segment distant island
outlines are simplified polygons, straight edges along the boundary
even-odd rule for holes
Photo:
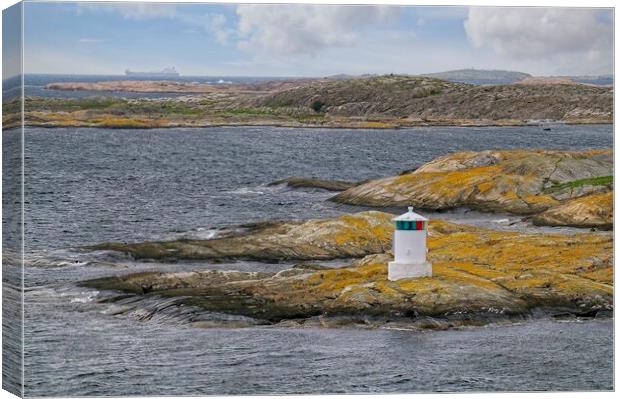
[[[613,123],[613,88],[573,82],[546,80],[520,83],[483,85],[455,82],[432,77],[405,75],[382,75],[375,76],[277,80],[264,82],[227,85],[160,80],[152,81],[146,80],[90,82],[61,82],[48,84],[46,88],[52,90],[81,90],[100,91],[103,97],[73,98],[54,98],[26,97],[25,102],[25,123],[32,126],[70,126],[124,128],[195,127],[226,125],[256,125],[309,127],[390,128],[437,125],[465,126],[520,125],[550,121],[566,123]],[[4,103],[4,127],[16,126],[20,121],[20,103],[18,99]],[[139,98],[105,97],[105,92],[175,93],[176,97],[162,98]]]

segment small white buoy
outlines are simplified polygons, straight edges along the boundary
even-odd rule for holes
[[[405,278],[428,277],[432,276],[432,264],[426,261],[427,249],[427,231],[428,219],[420,215],[413,212],[413,207],[409,207],[407,213],[392,219],[395,223],[396,227],[393,238],[393,243],[394,261],[388,263],[388,279],[393,281]]]

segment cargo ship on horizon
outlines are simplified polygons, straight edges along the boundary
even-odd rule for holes
[[[174,66],[169,68],[165,68],[161,71],[157,72],[150,72],[130,71],[129,69],[125,70],[125,75],[128,76],[137,77],[160,78],[166,78],[179,77],[180,75],[176,70]]]

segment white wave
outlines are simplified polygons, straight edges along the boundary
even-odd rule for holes
[[[249,194],[260,195],[264,195],[265,193],[264,191],[260,191],[255,188],[257,187],[243,187],[238,189],[227,191],[224,192],[230,194],[245,195]]]
[[[208,240],[213,239],[218,237],[222,233],[222,229],[206,228],[199,227],[188,231],[179,231],[172,233],[165,234],[156,238],[166,241],[169,241],[181,239],[185,239]]]
[[[98,295],[100,291],[94,290],[80,290],[71,289],[67,290],[62,290],[58,293],[60,297],[69,297],[70,303],[85,303],[92,302]]]
[[[195,237],[200,239],[204,239],[206,240],[214,238],[217,236],[219,231],[214,229],[209,229],[199,228],[195,230],[197,231],[192,235]]]
[[[87,295],[89,296],[81,297],[76,297],[71,299],[70,302],[73,303],[85,303],[92,302],[95,295]]]
[[[211,239],[216,238],[219,232],[218,230],[212,229],[200,229],[200,228],[195,231],[191,231],[184,233],[183,233],[179,236],[183,238],[194,239],[207,240]]]
[[[56,266],[60,267],[71,266],[85,266],[89,264],[91,262],[72,260],[74,261],[63,261],[56,264]]]

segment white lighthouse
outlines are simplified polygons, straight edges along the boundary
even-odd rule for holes
[[[409,207],[407,213],[392,219],[396,225],[393,240],[394,261],[388,263],[388,280],[396,280],[404,278],[427,277],[432,276],[432,265],[426,261],[427,249],[426,243],[428,219],[420,215],[413,212],[413,207]]]

